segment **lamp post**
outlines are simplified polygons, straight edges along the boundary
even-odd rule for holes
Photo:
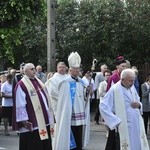
[[[55,45],[56,45],[55,34],[55,12],[56,4],[56,0],[47,0],[47,71],[50,72],[54,72],[56,69],[56,63],[55,54],[56,50]]]

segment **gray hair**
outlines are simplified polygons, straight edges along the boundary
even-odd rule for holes
[[[101,70],[105,68],[106,67],[108,66],[105,64],[104,64],[100,66]]]
[[[121,73],[120,78],[122,79],[128,77],[135,77],[135,73],[132,69],[128,68],[126,69],[124,69]]]
[[[26,65],[25,63],[24,70],[25,75],[26,73],[26,72],[31,66],[35,66],[34,65],[33,63],[27,63]]]

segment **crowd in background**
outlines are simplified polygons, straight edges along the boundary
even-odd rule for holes
[[[148,134],[150,114],[150,75],[147,75],[147,78],[143,84],[139,83],[138,78],[138,70],[135,66],[131,66],[129,61],[126,60],[126,62],[120,62],[116,65],[116,69],[115,70],[111,70],[108,68],[110,67],[103,63],[100,67],[100,71],[98,72],[94,72],[90,70],[81,70],[79,75],[82,79],[85,85],[90,86],[90,111],[91,113],[95,112],[94,118],[90,118],[95,120],[95,125],[100,125],[100,123],[104,123],[105,124],[103,119],[100,114],[99,105],[100,101],[102,101],[104,96],[108,90],[108,86],[109,84],[109,89],[116,81],[110,80],[113,75],[117,74],[119,77],[123,69],[129,68],[133,69],[136,75],[136,79],[135,80],[134,85],[137,91],[137,93],[142,93],[140,96],[140,101],[142,102],[143,106],[143,116],[146,134]],[[0,75],[0,87],[1,93],[0,98],[0,123],[1,125],[3,120],[3,122],[5,135],[7,136],[10,135],[10,130],[12,130],[12,120],[13,102],[14,96],[15,98],[14,91],[15,87],[19,80],[21,80],[24,75],[24,67],[25,63],[20,64],[20,69],[19,73],[13,68],[9,68],[8,72],[9,73]],[[42,71],[42,66],[37,64],[36,68],[36,72],[35,76],[39,79],[47,86],[48,86],[49,82],[52,77],[56,76],[57,73],[65,75],[70,74],[70,70],[67,68],[65,64],[61,63],[58,65],[57,72],[52,72],[46,73]],[[106,137],[108,137],[108,128],[106,125]],[[62,69],[61,67],[65,67],[65,72],[61,73]],[[53,86],[56,82],[59,82],[54,80]],[[54,115],[56,115],[56,112],[54,112]],[[52,79],[51,82],[53,81]]]
[[[96,124],[99,125],[101,120],[100,116],[99,107],[99,101],[103,99],[102,98],[106,92],[105,90],[107,81],[110,75],[116,71],[114,70],[109,70],[106,64],[102,64],[100,67],[100,72],[94,72],[90,70],[85,70],[80,72],[80,76],[86,84],[90,81],[93,88],[93,94],[91,97],[90,105],[90,109],[91,113],[92,111],[96,112],[95,115],[94,119]],[[149,80],[150,76],[148,74],[147,78],[143,84],[141,85],[138,80],[138,70],[136,66],[131,66],[129,61],[127,60],[126,59],[127,67],[127,68],[131,68],[135,71],[137,78],[136,76],[135,84],[134,84],[136,88],[138,93],[142,93],[142,95],[140,95],[141,99],[141,101],[145,99],[145,97],[149,98],[149,91],[146,91],[149,89],[150,85]],[[12,78],[12,82],[7,84],[9,84],[15,86],[15,82],[14,77],[15,79],[18,74],[22,74],[23,70],[22,65],[25,65],[23,64],[25,63],[21,64],[20,69],[19,71],[13,68],[9,67],[8,68],[8,72],[0,75],[0,90],[4,82],[8,82],[7,78]],[[37,65],[36,68],[36,76],[44,83],[50,79],[54,74],[56,72],[48,72],[50,73],[44,72],[42,71],[42,67],[41,65]],[[145,106],[147,107],[150,105],[144,105],[143,111],[144,113],[144,120],[145,124],[148,124],[148,119],[150,116],[150,106],[149,108],[145,108]],[[2,96],[2,93],[5,92],[1,90],[1,98],[0,102],[1,106],[0,107],[5,106],[4,103],[2,106],[2,98],[4,95]],[[2,116],[2,107],[0,110],[0,122],[1,124]],[[69,72],[68,67],[66,70],[66,74]],[[97,106],[95,109],[95,104],[97,104]],[[6,136],[8,132],[6,130]],[[147,127],[149,126],[145,125],[147,129]],[[11,118],[10,116],[9,114],[9,118]],[[145,88],[142,87],[144,86]],[[145,117],[146,115],[146,119]]]

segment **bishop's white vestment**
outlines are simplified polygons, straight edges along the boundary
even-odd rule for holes
[[[71,126],[81,126],[79,125],[85,126],[86,124],[85,116],[86,104],[85,97],[84,93],[85,87],[81,79],[79,77],[77,82],[69,75],[59,86],[58,103],[57,108],[56,125],[56,129],[55,146],[54,150],[70,150],[70,134]],[[72,104],[71,98],[70,87],[70,83],[72,82],[76,82],[76,88],[72,90],[75,90],[74,102]],[[83,136],[84,138],[84,135]]]

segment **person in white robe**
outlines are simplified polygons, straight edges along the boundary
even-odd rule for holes
[[[83,133],[83,125],[84,127],[86,123],[85,112],[86,108],[85,93],[85,86],[82,80],[79,76],[81,59],[78,53],[76,52],[72,52],[68,58],[68,61],[70,69],[70,74],[59,86],[58,100],[56,122],[56,130],[55,145],[54,150],[71,150],[69,149],[76,150],[82,150],[83,143],[82,141],[84,136]]]
[[[57,109],[58,97],[58,87],[61,82],[67,77],[66,70],[66,66],[64,62],[59,62],[57,65],[57,71],[45,84],[46,87],[48,91],[48,93],[50,97],[50,103],[53,110],[54,116],[56,120]],[[55,126],[56,128],[56,123],[55,123],[53,128],[54,128],[54,132],[51,134],[53,135],[52,138],[52,147],[54,147],[55,135],[56,131],[55,130],[56,130]]]
[[[58,95],[58,87],[61,82],[67,77],[66,70],[66,66],[64,62],[59,62],[57,65],[57,72],[53,75],[54,76],[50,78],[45,84],[45,85],[47,89],[49,94],[52,107],[55,117],[56,118],[57,111]]]
[[[100,104],[100,110],[101,114],[107,125],[110,129],[111,130],[115,129],[116,131],[118,130],[120,137],[120,150],[125,150],[123,149],[130,150],[149,150],[149,147],[145,133],[144,127],[143,120],[141,116],[142,109],[142,105],[139,97],[134,86],[135,74],[133,70],[131,69],[126,69],[122,71],[121,76],[121,80],[114,84],[106,94],[103,99],[103,100]],[[108,147],[104,150],[117,150],[117,144],[114,144],[114,147],[105,146]],[[109,139],[111,142],[115,140],[116,137]]]

